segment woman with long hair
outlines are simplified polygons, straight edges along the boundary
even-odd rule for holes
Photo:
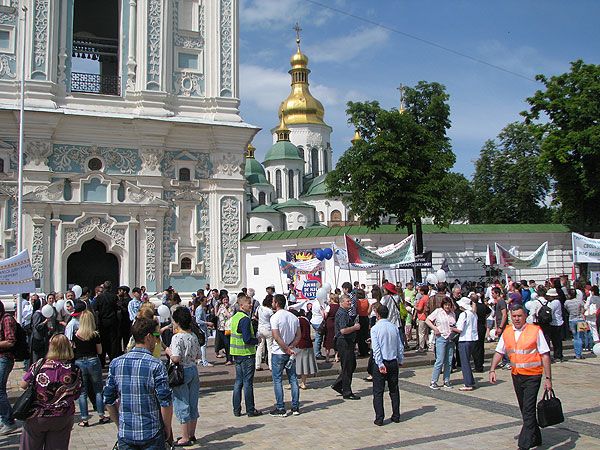
[[[187,307],[178,307],[173,313],[172,317],[174,332],[170,347],[165,350],[172,363],[177,363],[183,365],[184,373],[184,384],[173,387],[174,411],[177,418],[182,425],[182,436],[174,443],[175,447],[187,446],[196,442],[195,433],[196,426],[199,415],[198,407],[199,393],[199,382],[196,362],[201,356],[200,346],[197,337],[191,330],[192,315]]]
[[[326,350],[326,362],[329,362],[330,354],[330,350],[334,349],[335,333],[335,316],[340,306],[339,303],[339,295],[332,292],[329,296],[329,303],[325,310],[326,331],[325,338],[324,346]],[[333,352],[335,353],[335,362],[338,362],[338,357],[337,352]]]
[[[77,424],[81,427],[88,427],[90,418],[87,401],[88,395],[95,400],[95,408],[99,416],[99,423],[104,424],[110,422],[110,419],[104,415],[103,391],[102,371],[99,357],[102,353],[102,347],[99,333],[97,332],[93,312],[86,310],[81,313],[79,320],[79,328],[73,336],[72,344],[74,351],[75,365],[80,368],[83,384],[82,390],[79,399],[79,406],[81,421]]]
[[[33,402],[32,415],[24,422],[20,442],[20,448],[24,450],[63,449],[69,448],[70,437],[73,425],[74,401],[80,394],[82,383],[80,369],[71,363],[74,357],[73,349],[68,339],[62,333],[50,337],[48,352],[45,359],[34,362],[19,384],[22,389],[26,389],[31,383],[35,384],[35,398]],[[37,374],[34,380],[34,374],[37,369]]]
[[[222,289],[220,296],[220,301],[221,303],[217,311],[218,322],[217,327],[217,333],[219,337],[219,343],[223,346],[219,348],[215,345],[215,351],[218,358],[220,349],[225,349],[225,356],[226,360],[225,365],[232,365],[233,361],[229,351],[231,329],[230,328],[231,318],[234,313],[232,306],[231,308],[228,294],[224,294]]]

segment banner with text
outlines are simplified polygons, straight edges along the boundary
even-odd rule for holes
[[[26,249],[11,258],[0,261],[0,294],[15,294],[31,292],[35,292],[35,284],[28,252]]]
[[[345,235],[345,248],[333,246],[335,260],[335,264],[343,269],[356,270],[371,270],[394,269],[403,264],[411,264],[415,262],[414,245],[414,234],[408,237],[399,243],[391,244],[373,251],[367,249],[350,236]]]
[[[536,268],[547,265],[548,247],[548,242],[546,241],[530,256],[522,258],[517,257],[509,250],[508,250],[496,243],[495,244],[497,261],[499,266],[504,267],[518,269],[523,269]]]
[[[307,299],[315,299],[316,291],[322,286],[322,272],[324,269],[324,261],[320,261],[315,257],[317,248],[311,249],[295,249],[286,251],[286,261],[279,260],[280,270],[287,273],[289,278],[293,281],[296,299],[299,301]],[[282,264],[285,265],[286,270],[283,269]]]
[[[572,233],[573,263],[596,263],[600,262],[600,239],[589,238],[577,233]]]

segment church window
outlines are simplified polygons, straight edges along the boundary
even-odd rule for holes
[[[276,197],[277,199],[282,198],[282,181],[281,170],[277,170],[275,176],[276,180],[275,185]]]
[[[266,201],[266,196],[265,192],[259,192],[259,196],[258,201],[259,199],[259,205],[265,205]]]
[[[187,182],[191,180],[191,173],[189,168],[180,168],[178,173],[178,177],[179,181],[182,181]]]
[[[86,0],[74,0],[73,19],[72,54],[71,91],[110,95],[121,95],[121,82],[119,74],[119,6],[120,2],[116,0],[91,1]],[[37,76],[45,77],[45,75],[34,72],[32,78]]]
[[[185,31],[190,31],[199,32],[199,0],[184,0],[179,2],[178,15],[178,21],[179,29]]]
[[[93,171],[97,171],[102,169],[103,168],[103,164],[102,161],[98,158],[91,158],[88,162],[88,168]]]
[[[272,226],[268,226],[267,228],[267,232],[269,232],[273,231],[273,227]]]
[[[179,69],[197,71],[199,68],[199,55],[197,54],[179,52],[178,55],[178,65]]]
[[[317,148],[312,148],[311,153],[311,159],[312,173],[313,177],[317,177],[319,174],[319,153]]]
[[[328,162],[327,151],[325,148],[322,153],[323,155],[323,173],[327,173],[329,169],[328,168]]]
[[[324,213],[321,211],[318,212],[319,222],[324,222],[325,218],[324,220]]]
[[[304,159],[305,154],[304,152],[304,148],[302,146],[298,146],[298,151],[301,158]]]
[[[298,230],[302,230],[305,228],[303,226],[299,226],[298,229]]]
[[[119,182],[119,186],[117,192],[117,199],[119,202],[123,202],[125,199],[125,185],[124,181]]]
[[[67,178],[64,183],[63,192],[63,194],[64,200],[69,201],[72,199],[72,190],[71,181]]]
[[[180,270],[191,270],[191,264],[192,266],[191,259],[187,257],[186,257],[185,257],[181,259]]]
[[[338,210],[333,210],[330,215],[330,221],[333,222],[341,222],[342,220],[342,215],[340,211]]]
[[[0,158],[0,173],[4,173],[5,172],[4,165],[4,159]]]
[[[267,174],[267,178],[269,183],[271,183],[271,174],[268,170]]]
[[[11,33],[12,32],[7,29],[0,29],[0,51],[7,52],[11,52],[11,54],[13,50],[12,47],[12,43],[13,41],[11,37]]]
[[[289,198],[293,198],[295,197],[294,192],[294,172],[290,170],[288,173],[288,194]]]

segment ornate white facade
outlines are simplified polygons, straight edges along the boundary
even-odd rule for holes
[[[0,259],[16,253],[16,186],[20,68],[25,68],[24,246],[30,251],[35,276],[42,290],[63,290],[72,283],[92,286],[106,278],[127,285],[146,285],[151,292],[170,285],[188,293],[208,283],[235,289],[245,285],[244,260],[239,241],[245,233],[245,206],[244,151],[258,129],[243,122],[238,110],[238,0],[104,0],[100,2],[79,2],[75,0],[15,0],[0,2],[0,32],[3,36],[0,58]],[[26,59],[21,62],[19,49],[26,29]],[[29,9],[24,27],[20,5]]]

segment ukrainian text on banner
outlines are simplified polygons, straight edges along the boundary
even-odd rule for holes
[[[378,270],[388,268],[390,267],[385,266],[380,266],[372,264],[357,264],[349,263],[346,249],[333,244],[334,264],[342,269],[347,270],[361,270],[365,271],[370,270]]]
[[[573,263],[596,263],[600,262],[600,239],[595,239],[586,237],[577,233],[572,233]]]
[[[412,263],[415,261],[414,244],[414,235],[410,236],[398,243],[382,247],[374,251],[369,250],[357,242],[351,237],[345,234],[345,241],[348,265],[365,265],[364,269],[396,268],[400,264]]]
[[[295,271],[297,273],[313,273],[324,269],[323,262],[315,258],[310,260],[304,261],[297,261],[291,262],[282,260],[278,258],[280,270],[283,272],[288,272],[290,269]]]
[[[432,251],[428,251],[423,253],[415,255],[415,260],[413,263],[401,264],[395,267],[397,269],[401,269],[424,268],[432,268]]]
[[[11,258],[0,261],[0,294],[15,294],[35,291],[35,284],[28,252],[26,249]]]
[[[506,267],[520,269],[536,268],[547,265],[548,243],[546,240],[531,256],[523,258],[516,257],[512,252],[495,243],[498,265],[502,267]]]

